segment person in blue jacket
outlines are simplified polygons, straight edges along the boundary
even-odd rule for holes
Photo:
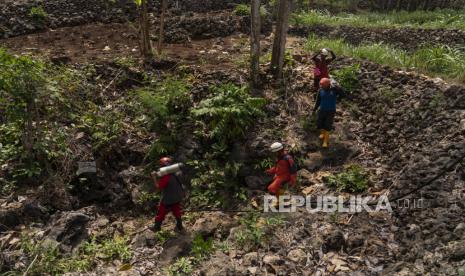
[[[346,95],[342,88],[335,85],[333,87],[331,84],[331,80],[328,78],[322,78],[320,81],[320,89],[317,95],[317,98],[313,112],[314,113],[319,109],[317,120],[317,126],[320,131],[320,138],[323,142],[322,147],[324,148],[328,148],[329,142],[329,134],[333,127],[333,123],[336,110],[336,106],[338,97],[346,97]]]

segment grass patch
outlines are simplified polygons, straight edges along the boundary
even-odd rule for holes
[[[339,191],[356,193],[365,191],[368,187],[368,175],[366,171],[361,167],[357,165],[350,165],[345,168],[342,172],[327,177],[327,183],[329,187],[334,187]]]
[[[465,53],[464,49],[453,48],[445,45],[424,47],[411,53],[391,46],[387,44],[379,43],[358,45],[358,46],[347,43],[342,39],[333,39],[317,38],[313,35],[309,37],[306,46],[307,51],[328,47],[340,54],[360,59],[365,59],[380,64],[409,70],[413,70],[433,76],[465,82]]]
[[[28,236],[24,236],[21,243],[21,248],[30,261],[28,275],[61,275],[68,272],[89,272],[99,261],[110,262],[114,260],[119,260],[124,263],[129,262],[132,256],[132,252],[129,246],[129,237],[118,237],[110,238],[100,241],[93,239],[84,243],[71,255],[61,254],[58,248],[52,244],[36,243]],[[17,272],[11,272],[13,276]]]
[[[448,29],[458,29],[465,30],[465,13],[459,10],[455,10],[443,9],[445,10],[425,11],[413,11],[415,12],[400,11],[385,13],[367,12],[356,14],[346,13],[330,14],[329,12],[312,10],[308,12],[296,14],[292,16],[291,23],[295,25],[310,26],[322,25],[339,26],[347,25],[355,27],[372,28],[414,28],[437,29],[441,28]]]

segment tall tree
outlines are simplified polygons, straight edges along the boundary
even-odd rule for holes
[[[153,51],[151,42],[150,37],[150,28],[148,12],[148,5],[147,0],[134,0],[139,9],[139,44],[141,54],[145,61],[150,61],[153,57]]]
[[[287,36],[289,22],[290,7],[292,3],[292,0],[279,0],[278,15],[275,31],[274,38],[273,48],[272,52],[271,69],[276,78],[281,78],[283,70],[285,54],[285,48]]]
[[[261,24],[260,19],[261,21],[260,10],[260,0],[251,0],[251,29],[250,38],[251,48],[251,66],[250,71],[251,87],[257,87],[259,83],[259,69],[260,47],[260,36]]]
[[[161,55],[162,53],[163,44],[164,40],[164,33],[165,17],[167,8],[167,4],[168,0],[161,0],[161,10],[160,21],[159,36],[158,43],[157,47],[158,55]]]

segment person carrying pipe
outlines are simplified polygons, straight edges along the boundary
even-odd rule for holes
[[[164,157],[159,160],[159,163],[162,168],[157,172],[152,172],[151,176],[157,190],[161,190],[162,196],[159,205],[154,225],[150,228],[154,231],[161,231],[161,226],[166,216],[170,212],[172,212],[176,219],[176,230],[183,233],[184,229],[182,222],[182,211],[181,202],[184,196],[184,190],[181,182],[176,174],[182,169],[182,164],[176,164],[172,165],[172,160],[168,157]],[[162,177],[159,180],[158,177]]]
[[[270,147],[270,151],[276,154],[277,160],[275,166],[267,170],[266,173],[274,176],[273,180],[267,189],[271,194],[276,195],[279,203],[279,196],[284,194],[286,183],[289,186],[293,186],[297,180],[297,167],[291,155],[285,149],[283,144],[279,142],[274,142]]]
[[[322,78],[320,81],[320,89],[317,95],[317,99],[313,111],[313,115],[319,108],[317,119],[317,126],[320,130],[320,134],[319,138],[323,141],[322,146],[324,148],[328,148],[330,131],[332,130],[333,126],[334,117],[336,112],[336,105],[338,97],[345,97],[347,96],[343,89],[338,86],[334,80],[332,85],[330,78]]]
[[[334,53],[331,49],[325,49],[325,48],[316,53],[312,58],[313,62],[314,60],[315,65],[313,73],[314,75],[314,90],[316,93],[319,89],[320,84],[320,80],[323,78],[329,78],[329,72],[328,65],[336,59],[336,55]],[[328,56],[331,55],[331,57]]]

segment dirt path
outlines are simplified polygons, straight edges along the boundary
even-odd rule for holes
[[[80,63],[102,61],[111,61],[119,58],[138,59],[139,55],[137,35],[134,30],[127,24],[116,24],[94,24],[72,27],[67,27],[40,33],[0,40],[0,47],[3,47],[16,54],[27,54],[46,57],[59,62],[74,63]],[[232,63],[232,56],[239,53],[236,46],[242,45],[248,39],[240,35],[224,38],[216,38],[201,40],[196,40],[182,44],[171,44],[165,45],[164,56],[177,62],[181,61],[187,64],[196,64],[200,63],[205,66],[226,67]]]

